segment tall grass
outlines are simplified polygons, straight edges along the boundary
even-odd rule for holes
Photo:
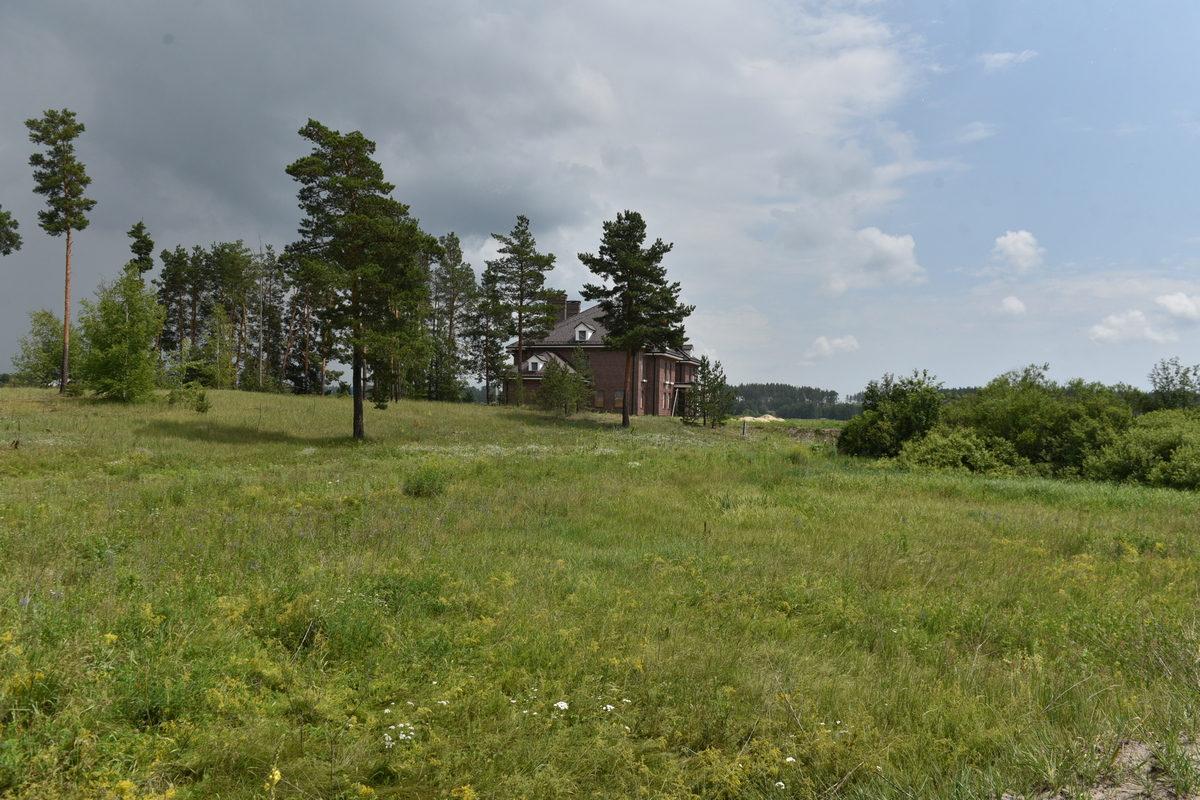
[[[0,454],[0,786],[10,797],[627,797],[982,797],[1084,787],[1113,774],[1118,743],[1129,737],[1170,747],[1195,733],[1200,637],[1196,622],[1198,502],[1188,493],[1026,479],[1005,481],[875,470],[787,438],[785,425],[699,432],[665,419],[636,420],[631,433],[603,416],[557,421],[510,409],[405,402],[368,414],[366,444],[349,439],[349,401],[215,392],[207,415],[164,405],[130,408],[26,390],[0,391],[0,436],[19,445]]]

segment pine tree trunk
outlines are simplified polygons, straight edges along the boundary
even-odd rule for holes
[[[363,397],[363,378],[364,356],[361,344],[355,344],[353,351],[352,384],[353,402],[353,437],[360,440],[365,439],[365,431]]]
[[[625,385],[626,389],[622,407],[622,426],[626,428],[630,428],[630,411],[629,407],[633,394],[633,357],[632,350],[627,349],[626,354],[625,377]]]
[[[64,313],[63,350],[62,369],[60,379],[60,394],[66,394],[69,377],[70,316],[71,306],[71,262],[72,240],[72,229],[68,226],[66,234],[65,280]]]

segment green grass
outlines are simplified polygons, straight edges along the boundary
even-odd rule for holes
[[[30,390],[0,390],[0,441],[20,444],[0,451],[0,795],[7,797],[341,798],[762,797],[983,797],[1085,787],[1111,776],[1122,739],[1156,743],[1177,786],[1194,780],[1176,743],[1196,733],[1200,635],[1196,622],[1200,502],[1194,494],[1083,483],[914,474],[879,469],[788,438],[785,424],[700,432],[667,419],[638,419],[628,433],[609,415],[558,421],[511,409],[405,402],[367,414],[367,443],[350,441],[350,401],[214,391],[208,414],[160,405],[129,408]]]

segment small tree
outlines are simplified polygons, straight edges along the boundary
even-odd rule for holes
[[[147,288],[136,262],[130,262],[117,280],[99,288],[96,302],[83,301],[84,310],[79,321],[84,343],[80,376],[84,383],[100,396],[125,402],[141,402],[152,398],[156,384],[156,356],[154,344],[162,328],[166,314],[157,303],[154,292]]]
[[[594,390],[594,386],[587,357],[577,345],[572,356],[574,363],[573,369],[569,369],[557,360],[552,360],[544,371],[538,397],[539,406],[547,411],[553,411],[569,416],[589,406]]]
[[[736,390],[728,385],[721,363],[710,361],[707,356],[702,356],[690,396],[685,398],[684,422],[694,424],[698,420],[701,425],[713,428],[726,423],[732,414],[736,399]]]
[[[29,313],[31,325],[30,332],[20,338],[18,353],[11,359],[15,371],[14,380],[19,383],[34,386],[53,386],[61,379],[63,338],[61,320],[50,311],[43,309]],[[73,327],[70,340],[73,351],[71,360],[75,361],[79,355],[79,342]]]
[[[51,236],[66,235],[65,274],[62,363],[60,392],[66,392],[69,379],[71,291],[72,232],[84,230],[90,222],[86,215],[93,209],[97,201],[86,198],[83,193],[92,180],[85,173],[84,165],[75,156],[74,141],[85,129],[84,125],[76,121],[74,112],[64,109],[45,111],[42,119],[30,119],[25,121],[31,143],[47,148],[45,153],[33,153],[28,164],[34,168],[35,192],[46,196],[48,209],[38,212],[40,226]]]

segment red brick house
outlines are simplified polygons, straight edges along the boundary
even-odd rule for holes
[[[564,296],[559,302],[560,320],[545,340],[526,345],[523,352],[524,362],[518,366],[526,400],[535,400],[546,367],[552,360],[574,372],[572,360],[577,345],[587,357],[595,385],[593,409],[620,413],[625,399],[625,351],[604,350],[604,339],[608,332],[598,318],[601,312],[598,305],[581,311],[581,301],[568,301]],[[681,350],[670,349],[659,352],[638,351],[632,363],[634,385],[639,388],[630,407],[630,414],[671,416],[679,414],[682,403],[681,393],[691,388],[699,362],[692,354],[692,347],[689,343]],[[515,396],[514,380],[506,385],[506,398]],[[507,348],[515,356],[515,344]]]

